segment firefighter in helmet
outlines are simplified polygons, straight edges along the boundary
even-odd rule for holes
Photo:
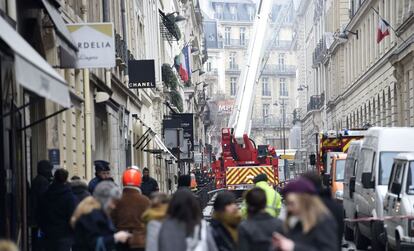
[[[116,209],[113,211],[112,216],[113,221],[117,229],[127,231],[132,233],[132,237],[128,240],[128,246],[123,250],[145,250],[145,226],[141,219],[142,215],[150,206],[150,202],[148,198],[142,194],[140,187],[142,182],[142,175],[138,168],[128,168],[123,174],[123,192],[122,197],[118,203]]]

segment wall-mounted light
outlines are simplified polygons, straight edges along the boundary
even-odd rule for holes
[[[337,36],[337,38],[344,39],[346,39],[347,41],[349,34],[355,35],[357,40],[358,38],[359,40],[359,33],[357,29],[355,32],[348,30],[345,29],[344,31],[340,32]]]
[[[297,90],[299,91],[303,91],[304,89],[308,90],[309,89],[308,85],[300,85]]]
[[[187,20],[186,19],[185,17],[179,14],[179,12],[171,12],[173,13],[166,14],[166,17],[170,18],[171,16],[173,17],[173,21],[175,22],[179,22]]]
[[[95,97],[95,103],[99,103],[106,102],[108,99],[109,101],[110,95],[108,93],[104,92],[96,92]]]

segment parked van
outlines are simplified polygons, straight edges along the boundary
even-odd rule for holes
[[[363,141],[356,176],[354,199],[356,206],[356,218],[367,217],[374,217],[383,218],[383,203],[388,186],[393,160],[399,153],[409,152],[414,149],[414,128],[383,128],[376,127],[368,129]],[[354,241],[358,249],[364,249],[369,243],[369,239],[373,250],[384,250],[386,239],[386,235],[383,221],[377,221],[362,221],[355,224],[354,237]]]
[[[358,159],[362,144],[362,140],[357,140],[350,143],[345,164],[345,172],[343,186],[343,204],[345,212],[345,218],[350,219],[354,219],[356,215],[355,202],[354,204],[355,181],[356,173],[358,166]],[[350,222],[345,222],[344,236],[346,240],[350,241],[353,240],[353,234],[354,224]]]
[[[345,172],[345,163],[347,154],[343,153],[340,153],[332,155],[330,161],[331,161],[330,178],[330,183],[332,196],[337,200],[342,203],[343,197],[343,184]]]
[[[414,153],[407,153],[405,154],[399,154],[394,160],[387,192],[384,203],[384,216],[393,216],[397,218],[386,219],[384,223],[387,235],[387,242],[390,247],[395,250],[414,250],[414,219],[403,219],[398,217],[407,215],[414,216]]]

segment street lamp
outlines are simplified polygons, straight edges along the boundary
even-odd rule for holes
[[[286,106],[285,99],[283,98],[281,98],[281,103],[280,103],[282,110],[282,138],[283,142],[282,143],[284,159],[285,157],[286,158],[286,145],[285,128],[285,124]],[[287,178],[287,176],[286,159],[285,159],[284,160],[284,170],[285,182]],[[274,106],[278,106],[280,104],[276,101],[274,104]]]
[[[308,90],[309,88],[309,86],[307,85],[301,85],[296,89],[299,91],[304,91],[304,89]]]
[[[198,69],[191,72],[194,73],[198,71],[198,75],[200,76],[204,74],[206,72],[201,69]]]

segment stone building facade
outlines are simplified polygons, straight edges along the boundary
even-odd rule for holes
[[[413,1],[370,0],[362,1],[343,1],[301,1],[297,17],[297,30],[301,30],[305,20],[309,28],[297,42],[300,53],[312,54],[312,67],[299,68],[299,76],[308,75],[306,85],[309,89],[309,95],[307,99],[307,106],[301,105],[302,138],[302,147],[307,149],[307,154],[315,153],[316,149],[315,135],[319,132],[325,130],[339,130],[347,128],[361,128],[369,126],[413,126],[412,99],[412,47]],[[377,28],[381,17],[390,24],[390,35],[384,38],[381,42],[377,43]]]
[[[161,191],[172,192],[175,186],[174,182],[178,173],[176,158],[165,148],[162,123],[165,117],[179,110],[171,104],[171,96],[163,81],[161,68],[163,64],[173,65],[175,56],[179,55],[184,45],[198,48],[199,54],[193,54],[192,69],[202,68],[206,55],[203,45],[202,19],[198,1],[160,0],[44,0],[38,1],[0,0],[0,52],[1,114],[0,140],[3,146],[1,150],[0,184],[0,237],[15,239],[22,250],[29,250],[30,229],[31,209],[28,193],[32,179],[37,175],[37,162],[48,158],[55,166],[67,169],[71,176],[75,175],[87,180],[94,177],[93,160],[102,159],[111,162],[112,177],[120,185],[123,171],[130,166],[148,167],[152,176],[158,180]],[[108,69],[75,69],[77,49],[65,24],[84,22],[112,22],[114,26],[116,61],[116,67]],[[155,59],[156,89],[128,89],[128,63],[129,59]],[[195,89],[196,95],[185,97],[183,89],[180,95],[189,104],[183,112],[193,112],[198,114],[206,97],[200,89]],[[180,36],[171,41],[172,34],[163,35],[166,15],[184,18],[177,26]],[[204,116],[197,116],[196,138],[204,144]],[[204,77],[194,75],[194,81],[202,82]],[[104,92],[110,97],[104,100],[98,98]],[[13,38],[18,47],[8,40],[9,36]],[[33,63],[30,68],[26,62]],[[184,83],[180,82],[181,90]],[[30,77],[24,76],[23,71]]]

